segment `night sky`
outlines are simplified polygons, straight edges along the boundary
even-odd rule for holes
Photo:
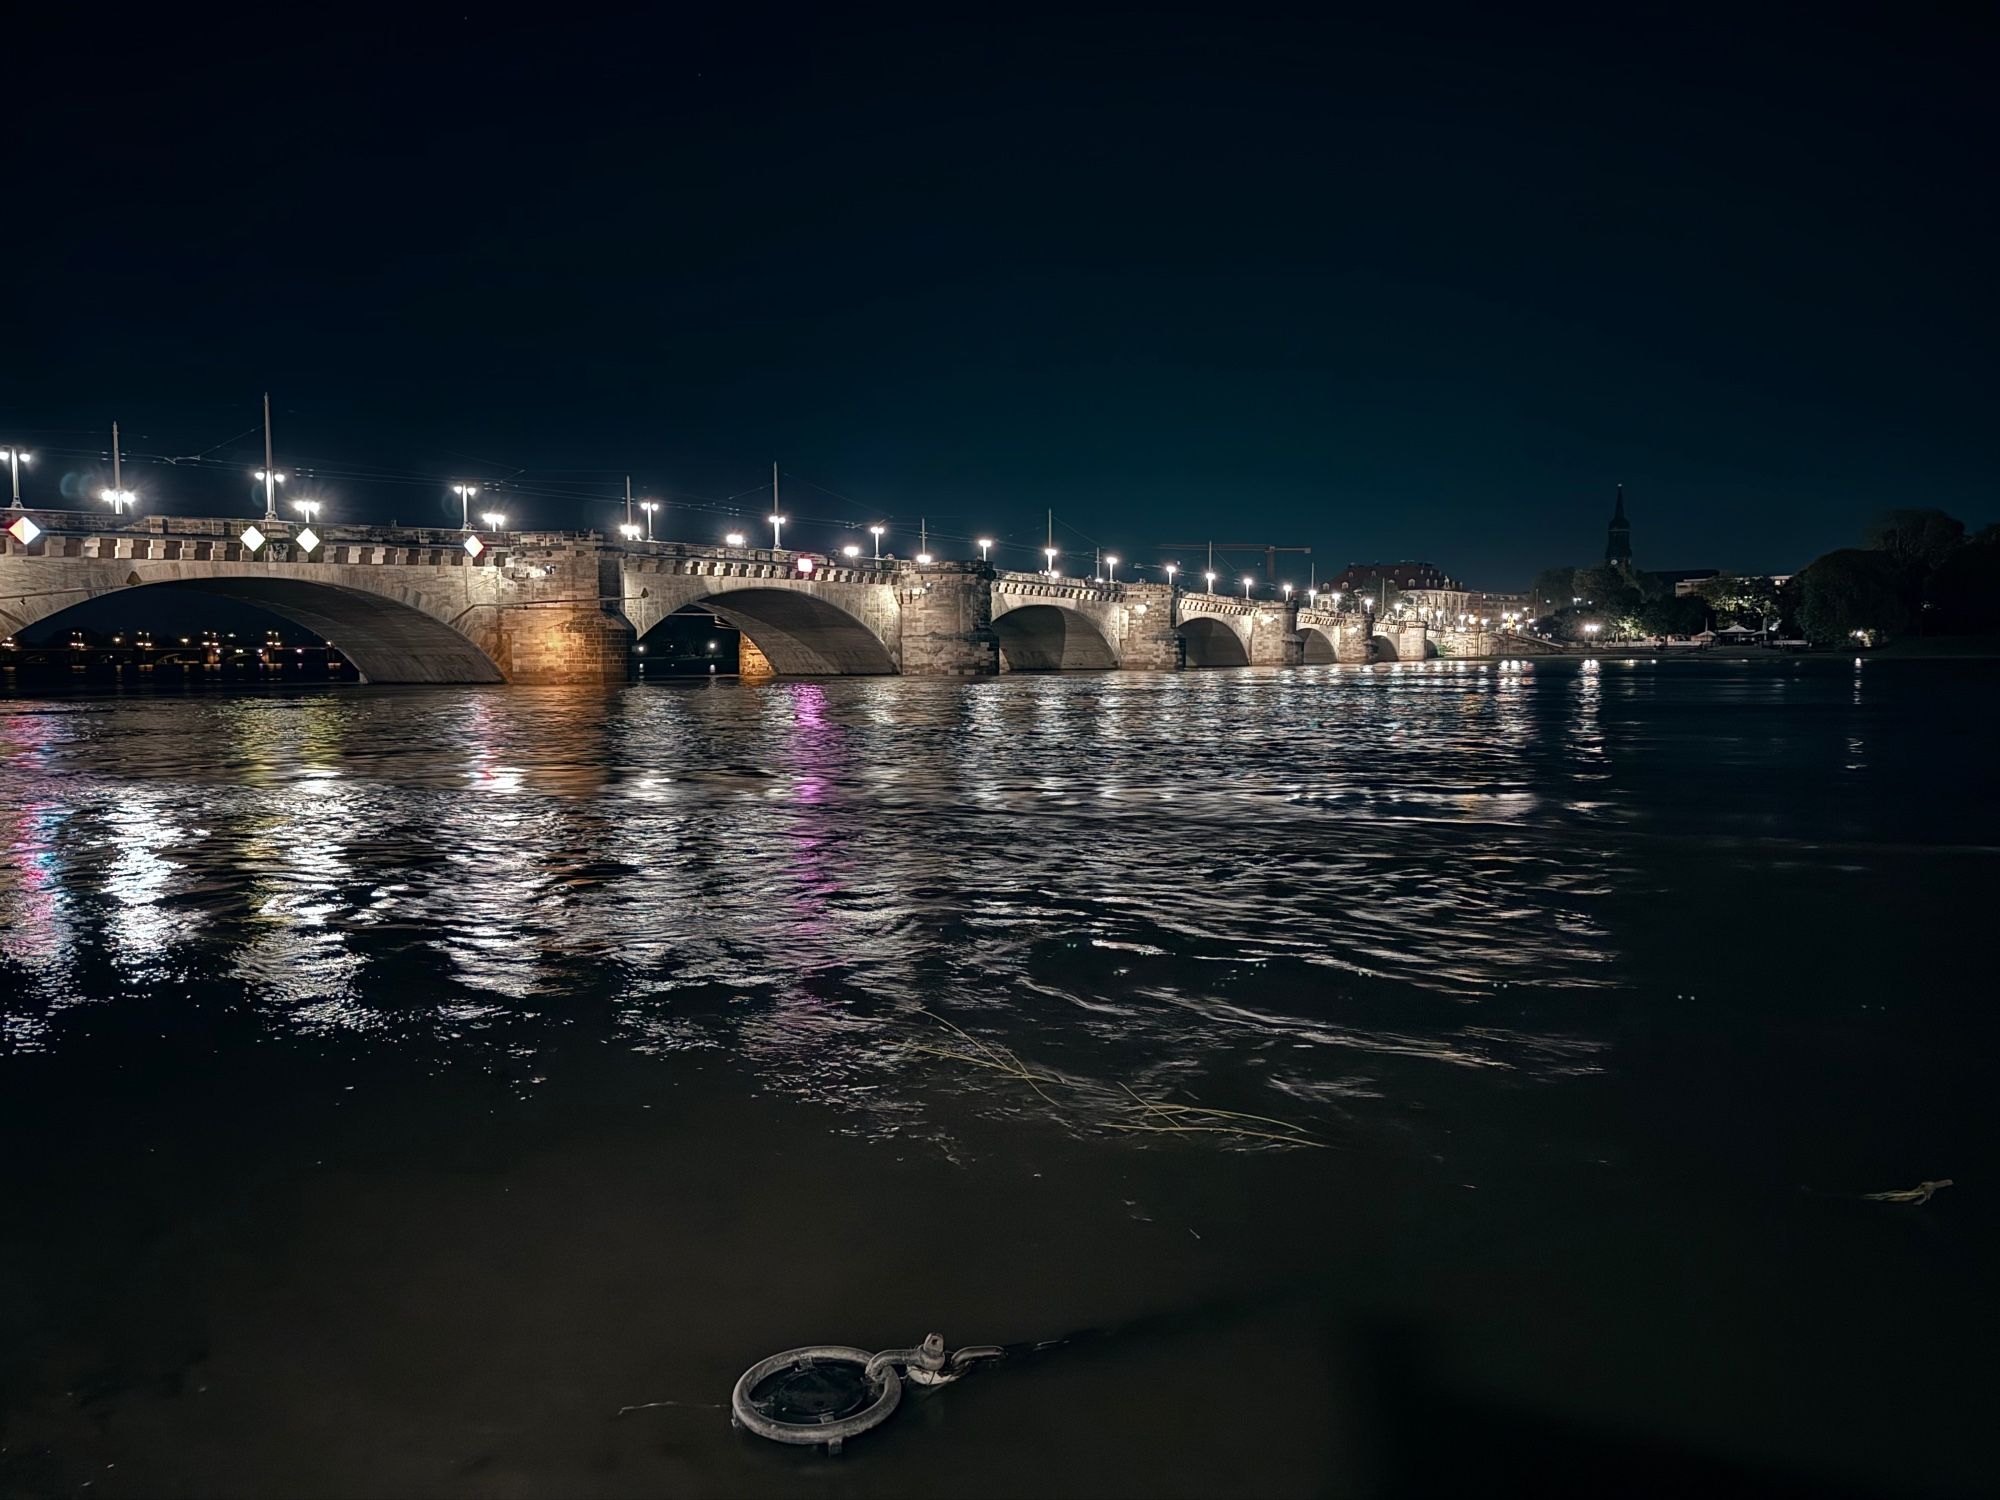
[[[306,32],[283,13],[46,21],[11,36],[5,74],[7,233],[0,438],[42,448],[30,499],[92,483],[115,416],[133,453],[208,456],[204,465],[128,470],[152,509],[247,512],[258,392],[273,390],[281,467],[309,466],[334,518],[456,523],[448,478],[513,479],[517,521],[607,526],[627,469],[645,491],[696,506],[662,528],[703,540],[726,530],[728,504],[758,517],[775,457],[800,546],[836,545],[842,522],[1014,538],[1025,566],[1051,506],[1072,564],[1095,541],[1136,560],[1197,539],[1311,544],[1321,577],[1364,558],[1431,558],[1478,587],[1524,586],[1538,566],[1597,556],[1615,483],[1626,483],[1641,566],[1791,571],[1889,505],[1938,505],[1980,525],[1995,514],[1995,12],[1903,6],[1860,22],[1809,10],[1693,21],[1606,7],[1536,22],[1482,8],[1293,20],[1240,7],[986,13],[725,7],[640,13],[545,7],[537,24],[475,6],[421,20],[385,13]]]

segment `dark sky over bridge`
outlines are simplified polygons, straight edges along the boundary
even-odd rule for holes
[[[1641,565],[1788,569],[1851,538],[1872,510],[1916,502],[1992,520],[1995,219],[1992,20],[1913,7],[1859,23],[1816,12],[1675,22],[1601,10],[1540,22],[1475,9],[1394,21],[1109,10],[1037,17],[751,8],[593,19],[556,7],[532,25],[477,6],[425,20],[380,16],[315,31],[175,12],[113,27],[90,15],[13,33],[7,64],[8,297],[0,365],[0,435],[49,452],[33,484],[81,483],[114,415],[137,453],[208,454],[229,468],[134,471],[153,504],[244,510],[257,391],[274,390],[283,462],[324,466],[319,488],[350,519],[449,520],[443,477],[520,475],[516,513],[542,524],[605,524],[617,474],[689,500],[753,491],[775,455],[796,479],[785,506],[795,517],[909,523],[1035,542],[1045,507],[1128,557],[1188,536],[1313,544],[1322,574],[1358,558],[1425,556],[1480,585],[1523,585],[1537,565],[1595,554],[1615,482],[1627,484]],[[803,521],[786,539],[825,546],[839,537]],[[707,536],[724,522],[699,514],[676,528]]]

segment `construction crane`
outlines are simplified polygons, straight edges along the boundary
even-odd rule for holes
[[[1276,555],[1280,553],[1310,554],[1312,549],[1305,546],[1283,546],[1271,544],[1246,544],[1202,542],[1198,543],[1173,543],[1157,544],[1163,549],[1207,548],[1208,571],[1214,572],[1214,556],[1217,550],[1227,553],[1236,552],[1263,552],[1265,559],[1267,584],[1276,585]]]

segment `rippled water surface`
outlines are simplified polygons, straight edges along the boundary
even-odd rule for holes
[[[1372,669],[635,686],[621,691],[360,689],[0,699],[0,1495],[1383,1494],[1490,1487],[1508,1473],[1596,1492],[1785,1480],[1882,1492],[1971,1493],[1984,1484],[1995,1334],[1990,909],[2000,846],[1995,665],[1811,660],[1412,665]],[[907,1345],[935,1326],[953,1343],[1081,1339],[927,1396],[832,1462],[739,1437],[716,1406],[753,1359],[801,1342]],[[1858,1197],[1949,1176],[1956,1184],[1919,1208]]]

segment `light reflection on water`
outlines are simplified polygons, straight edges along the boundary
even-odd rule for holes
[[[530,1070],[540,1029],[580,994],[608,994],[610,1041],[644,1052],[727,1048],[774,1085],[901,1126],[941,1091],[939,1060],[898,1046],[940,1027],[920,1007],[1005,1044],[1084,1089],[1140,1083],[1249,1108],[1326,1108],[1393,1094],[1425,1066],[1563,1077],[1603,1065],[1587,1026],[1519,1025],[1520,995],[1573,996],[1568,1014],[1586,1023],[1592,994],[1619,983],[1619,952],[1602,907],[1632,880],[1632,840],[1673,820],[1621,793],[1614,717],[1648,681],[1637,664],[1522,662],[940,682],[858,680],[613,691],[343,691],[207,700],[153,698],[0,704],[10,772],[0,798],[6,1046],[59,1047],[58,1014],[75,1005],[168,1007],[176,988],[221,972],[273,1034],[357,1033],[502,1054]],[[76,955],[102,947],[127,990],[86,993]],[[1032,1108],[1034,1096],[947,1068],[944,1082]],[[1857,769],[1859,737],[1839,737],[1840,765]],[[1740,683],[1751,701],[1783,679]]]

